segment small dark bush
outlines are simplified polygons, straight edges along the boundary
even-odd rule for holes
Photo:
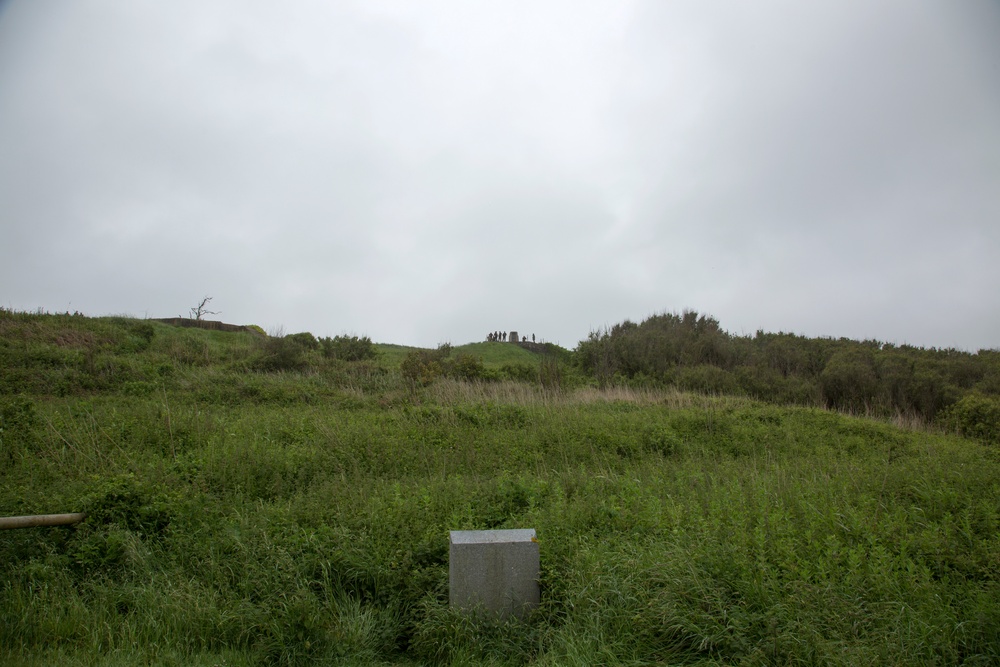
[[[97,481],[90,490],[80,501],[87,514],[87,526],[92,528],[101,525],[115,524],[146,537],[163,537],[170,521],[166,498],[162,491],[150,483],[137,479],[131,473]]]
[[[324,357],[337,359],[345,361],[353,361],[372,360],[377,357],[377,351],[370,337],[346,336],[337,336],[332,338],[326,337],[318,339]]]
[[[701,364],[696,366],[678,368],[676,379],[677,384],[684,389],[710,394],[729,394],[738,393],[739,387],[735,377],[730,373],[719,367],[706,364]]]
[[[482,379],[484,370],[483,362],[479,357],[466,353],[459,353],[454,360],[449,360],[445,365],[445,375],[456,379],[469,380],[475,380]]]
[[[877,380],[873,364],[872,356],[869,352],[860,350],[850,350],[836,353],[828,361],[820,375],[820,384],[827,407],[841,409],[863,411],[874,403],[877,387]]]
[[[130,321],[127,325],[128,337],[122,342],[121,347],[123,352],[142,352],[149,348],[155,335],[155,331],[153,327],[149,322],[139,321]]]
[[[261,353],[251,365],[254,369],[268,372],[277,371],[291,371],[302,370],[307,366],[305,355],[308,349],[301,341],[291,336],[283,337],[270,337],[263,342]]]
[[[285,339],[295,343],[309,350],[315,350],[319,348],[320,344],[314,336],[308,332],[299,332],[301,333],[291,334],[284,337]]]
[[[941,412],[939,419],[942,425],[967,437],[974,438],[989,444],[1000,445],[1000,400],[972,392]]]
[[[539,380],[542,386],[548,389],[559,389],[562,385],[562,375],[561,370],[557,361],[550,358],[546,358],[541,362],[539,370]]]
[[[533,366],[521,363],[515,363],[513,364],[506,364],[502,365],[500,371],[507,379],[515,381],[534,382],[538,382],[538,370]]]
[[[442,364],[437,359],[438,355],[434,352],[427,350],[411,350],[401,363],[400,368],[402,376],[413,384],[419,384],[426,387],[443,374]]]

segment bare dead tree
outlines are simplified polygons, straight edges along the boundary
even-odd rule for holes
[[[220,311],[211,311],[207,309],[207,303],[211,301],[213,297],[205,296],[197,306],[190,309],[191,313],[195,320],[202,320],[203,316],[220,314]]]

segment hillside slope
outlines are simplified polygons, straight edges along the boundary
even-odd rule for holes
[[[82,511],[89,516],[77,527],[0,532],[0,664],[18,666],[58,664],[297,665],[336,664],[632,665],[679,664],[996,664],[1000,657],[1000,456],[979,442],[803,407],[776,407],[741,397],[714,397],[661,389],[543,388],[538,381],[461,381],[441,376],[427,386],[409,382],[383,359],[347,362],[325,356],[303,336],[278,343],[247,334],[186,329],[129,319],[0,314],[0,508],[5,515]],[[457,613],[448,608],[448,530],[535,527],[542,557],[542,606],[522,621],[498,623]],[[483,350],[484,365],[517,367],[528,352],[502,347]]]

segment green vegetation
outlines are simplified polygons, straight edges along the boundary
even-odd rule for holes
[[[345,336],[337,336],[332,338],[321,338],[320,341],[324,356],[331,357],[347,361],[357,361],[376,359],[378,354],[375,346],[369,337]]]
[[[694,391],[724,394],[741,394],[777,404],[814,405],[875,416],[910,415],[930,421],[962,397],[974,392],[1000,400],[1000,350],[981,350],[975,354],[949,349],[927,349],[870,341],[812,339],[791,334],[758,332],[752,337],[734,336],[722,330],[716,319],[689,311],[680,314],[668,313],[653,316],[638,324],[626,321],[604,331],[594,332],[577,348],[577,360],[583,370],[603,386],[621,383],[630,386],[673,386]]]
[[[1000,657],[1000,463],[996,448],[995,399],[980,383],[942,409],[939,421],[974,440],[923,427],[908,430],[806,404],[793,384],[779,384],[798,405],[772,405],[743,395],[713,396],[670,388],[649,368],[627,375],[616,355],[601,356],[605,338],[593,337],[573,355],[564,351],[541,357],[512,345],[479,344],[424,350],[374,344],[376,355],[353,361],[325,352],[323,340],[304,333],[281,337],[180,328],[137,320],[0,312],[0,507],[5,515],[86,511],[88,519],[77,527],[0,531],[0,665],[191,665],[454,664],[539,665],[996,664]],[[542,555],[542,606],[525,620],[502,623],[452,613],[447,606],[448,530],[535,527]],[[716,365],[726,350],[704,345],[661,371],[709,390],[739,372]],[[406,377],[403,366],[412,356],[441,368],[426,384]],[[855,390],[831,369],[826,381],[848,395]],[[514,381],[503,368],[532,368],[533,376]],[[845,353],[836,366],[864,363]],[[603,369],[590,379],[579,369]]]
[[[444,343],[435,350],[410,348],[400,362],[399,367],[402,377],[413,386],[427,386],[441,377],[467,381],[515,381],[537,384],[549,389],[581,384],[584,378],[572,367],[572,356],[569,352],[553,346],[544,354],[540,355],[513,344],[501,343],[475,343],[456,347]]]

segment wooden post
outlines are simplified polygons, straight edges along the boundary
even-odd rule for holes
[[[84,513],[69,513],[65,514],[34,515],[13,517],[0,517],[0,530],[22,528],[49,526],[56,526],[76,524],[84,520],[87,515]]]

